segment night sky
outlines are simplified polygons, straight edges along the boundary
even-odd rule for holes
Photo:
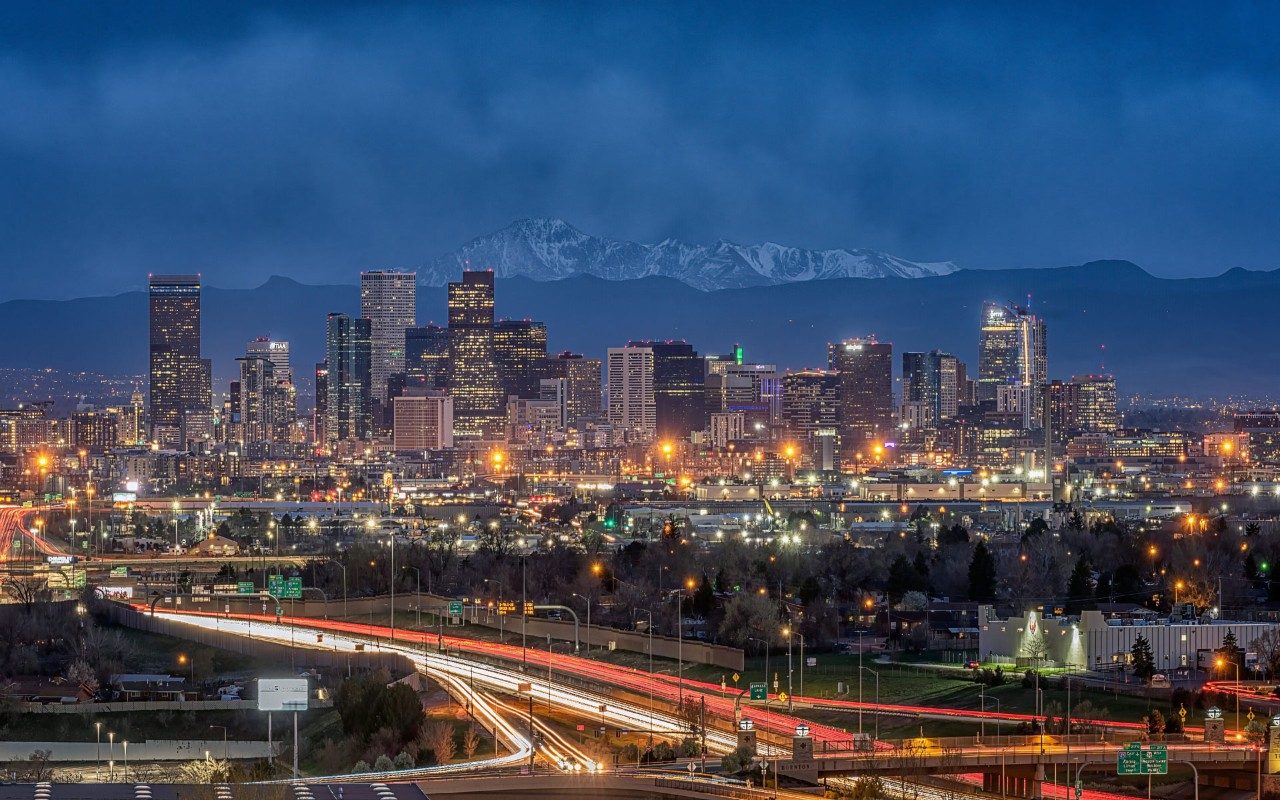
[[[972,268],[1059,266],[1100,258],[1128,258],[1160,276],[1188,276],[1280,266],[1280,12],[1274,4],[974,4],[763,5],[721,4],[288,4],[235,8],[229,3],[10,3],[0,4],[0,298],[81,296],[140,287],[148,271],[199,271],[220,287],[251,286],[276,273],[311,282],[353,283],[360,268],[408,268],[523,216],[560,216],[587,232],[621,239],[761,242],[814,247],[868,247],[919,260],[951,260]]]

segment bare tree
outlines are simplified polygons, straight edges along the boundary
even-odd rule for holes
[[[437,763],[445,763],[453,759],[455,754],[454,728],[448,721],[435,721],[423,727],[420,740],[426,749],[433,751]]]
[[[480,734],[474,725],[470,725],[464,734],[462,742],[463,746],[463,751],[467,759],[473,759],[480,746],[482,741]]]
[[[1280,674],[1280,629],[1270,628],[1265,631],[1251,643],[1251,647],[1256,651],[1260,660],[1265,666],[1270,676],[1274,677]]]

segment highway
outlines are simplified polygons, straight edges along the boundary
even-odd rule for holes
[[[521,647],[465,639],[398,630],[394,643],[387,638],[390,629],[347,622],[284,618],[279,622],[267,615],[228,615],[158,609],[155,615],[192,625],[312,649],[319,647],[355,654],[357,645],[383,652],[399,652],[436,680],[460,702],[470,704],[481,723],[493,728],[510,752],[499,757],[458,764],[364,775],[360,779],[401,780],[466,773],[483,774],[528,763],[530,754],[528,697],[533,697],[533,727],[544,739],[536,755],[561,772],[595,774],[605,767],[537,716],[550,708],[584,720],[678,739],[688,735],[687,722],[661,710],[555,680],[555,675],[569,674],[609,684],[618,679],[627,686],[666,687],[659,696],[673,703],[678,690],[672,676],[658,676],[578,657],[557,654],[550,656],[552,680],[546,680],[548,653],[529,649],[526,669],[520,670]],[[837,742],[850,740],[848,733],[826,728],[832,752],[817,757],[864,762],[881,772],[891,764],[931,758],[956,761],[950,770],[1007,759],[1022,762],[1039,754],[1038,746],[962,748],[963,755],[923,740],[901,752],[887,744],[873,752],[838,752]],[[948,800],[957,796],[956,788],[930,786],[888,773],[883,777],[888,791],[897,797]],[[708,729],[707,744],[711,754],[723,754],[736,746],[736,737],[728,731]],[[1070,757],[1114,758],[1115,746],[1071,745]],[[732,717],[732,699],[718,697],[719,685],[685,681],[686,692],[714,692]],[[789,757],[789,748],[762,741],[759,750],[764,758]],[[1046,736],[1045,753],[1051,758],[1067,755],[1067,747]],[[502,665],[466,658],[467,647],[492,658],[504,658],[510,663]],[[1048,796],[1070,800],[1069,788],[1045,786]],[[924,714],[953,710],[894,706],[898,711]],[[1086,791],[1087,800],[1114,800],[1119,794]],[[770,711],[776,724],[795,719]],[[306,779],[312,781],[340,780],[346,776],[322,776]],[[1011,721],[1027,715],[982,715]],[[1207,746],[1182,745],[1187,751],[1211,751]],[[961,774],[957,779],[972,783],[973,777]],[[315,632],[324,631],[323,642],[317,642]],[[746,714],[759,720],[756,708]],[[528,692],[520,692],[520,684],[528,684]]]

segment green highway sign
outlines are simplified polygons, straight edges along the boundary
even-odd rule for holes
[[[463,612],[463,604],[459,601],[451,601],[448,605],[448,613],[452,616],[461,616]]]
[[[268,580],[268,593],[279,599],[302,599],[302,577],[285,577],[281,575],[269,575]]]
[[[237,583],[237,594],[251,594],[255,593],[255,587],[252,581],[242,581]]]
[[[1167,745],[1152,745],[1149,749],[1133,748],[1131,743],[1126,749],[1117,753],[1117,775],[1124,776],[1149,775],[1163,775],[1168,773],[1168,758]]]
[[[750,683],[749,689],[751,700],[767,700],[767,688],[765,683],[761,682]]]

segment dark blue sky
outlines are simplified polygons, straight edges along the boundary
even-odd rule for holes
[[[15,3],[0,4],[0,298],[112,292],[141,285],[148,271],[201,271],[218,286],[254,285],[273,272],[312,282],[351,282],[361,267],[409,267],[523,216],[560,216],[590,233],[651,242],[665,238],[878,248],[919,260],[950,259],[972,268],[1059,265],[1106,257],[1131,259],[1158,275],[1181,276],[1280,266],[1280,13],[1270,4],[973,4],[764,5],[720,4],[279,4],[236,9],[225,3]]]

